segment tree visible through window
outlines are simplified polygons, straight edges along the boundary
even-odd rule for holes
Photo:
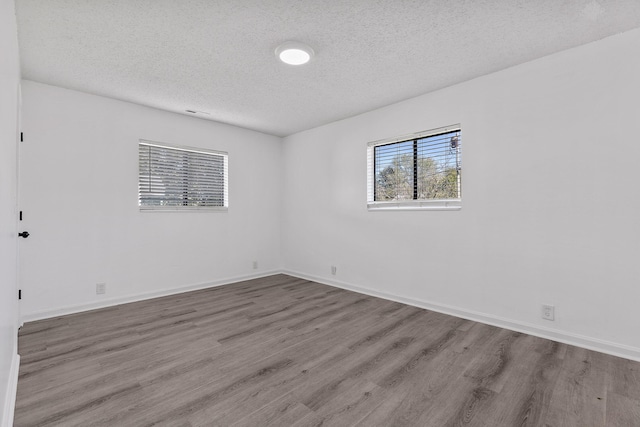
[[[390,142],[374,143],[370,145],[370,178],[373,194],[369,195],[369,203],[384,202],[439,201],[444,200],[456,201],[461,199],[461,140],[460,129],[448,130],[440,132],[421,134],[411,139]]]

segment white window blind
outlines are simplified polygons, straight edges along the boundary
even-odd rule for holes
[[[139,205],[141,210],[196,210],[200,209],[225,210],[228,206],[228,153],[214,151],[171,146],[142,140],[139,143]]]
[[[430,208],[459,209],[461,205],[461,131],[459,125],[422,132],[403,137],[369,143],[367,153],[368,173],[367,200],[369,209],[382,209],[405,208],[411,209]]]

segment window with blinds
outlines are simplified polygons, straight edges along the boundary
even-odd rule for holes
[[[228,157],[227,153],[208,150],[178,147],[147,141],[139,140],[139,185],[138,190],[140,210],[226,210],[228,206]]]
[[[368,158],[368,209],[409,208],[407,209],[423,208],[459,209],[461,205],[461,127],[457,125],[423,132],[403,137],[369,143],[367,152]]]

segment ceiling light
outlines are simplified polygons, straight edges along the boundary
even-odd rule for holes
[[[293,41],[288,41],[277,47],[275,51],[277,57],[283,62],[290,65],[303,65],[310,61],[314,54],[314,52],[312,48],[302,43]]]

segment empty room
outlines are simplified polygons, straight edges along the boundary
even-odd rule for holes
[[[640,142],[640,2],[632,0],[509,1],[505,0],[195,1],[0,0],[0,402],[2,426],[542,426],[640,426]]]

